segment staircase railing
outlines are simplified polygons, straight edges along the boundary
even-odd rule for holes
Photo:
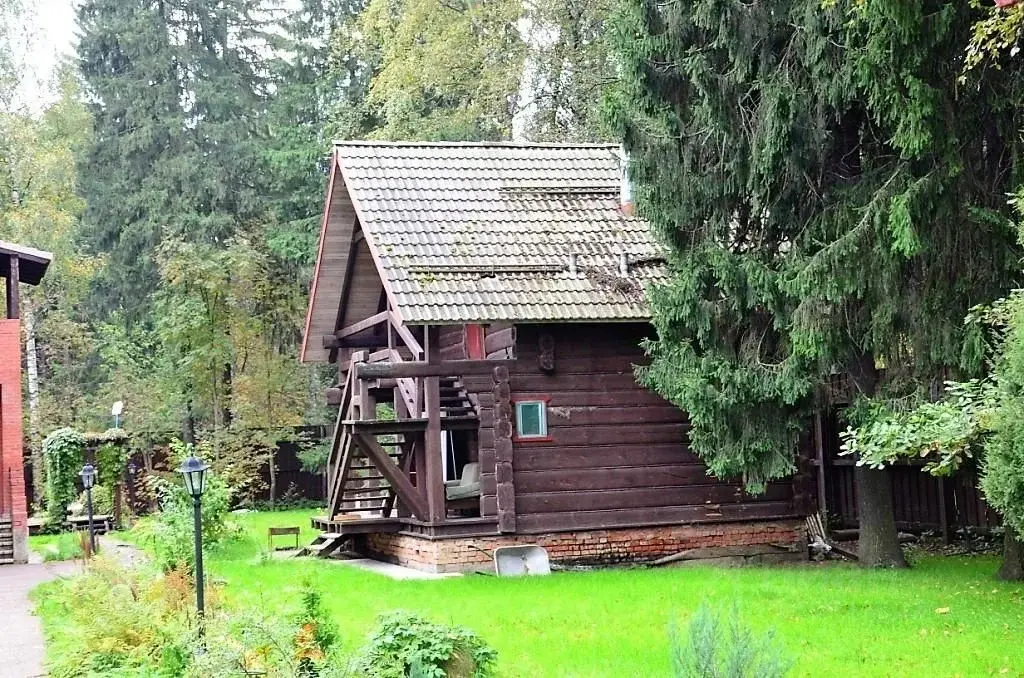
[[[326,467],[326,471],[328,475],[328,517],[332,519],[340,500],[343,486],[344,462],[350,452],[351,438],[343,422],[348,418],[355,377],[354,364],[350,364],[346,381],[343,387],[333,437]]]

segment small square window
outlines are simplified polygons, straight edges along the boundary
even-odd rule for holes
[[[516,432],[518,438],[542,438],[547,436],[546,405],[545,401],[536,400],[534,401],[522,401],[516,402]]]

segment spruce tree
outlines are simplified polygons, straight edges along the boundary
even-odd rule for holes
[[[109,255],[97,285],[96,306],[101,315],[122,307],[128,323],[148,316],[148,298],[158,280],[152,252],[162,239],[164,226],[175,198],[164,177],[181,148],[182,113],[180,107],[181,90],[177,70],[178,57],[168,29],[169,6],[160,0],[86,0],[78,9],[79,38],[78,57],[93,120],[94,145],[79,160],[80,191],[88,206],[83,216],[83,237],[93,251]]]
[[[650,292],[658,339],[649,346],[652,360],[641,379],[691,414],[693,446],[717,476],[741,475],[753,491],[792,472],[796,443],[832,374],[847,375],[856,400],[846,415],[853,422],[875,403],[919,396],[947,377],[979,370],[982,351],[968,340],[962,320],[970,306],[998,297],[1015,283],[1019,254],[1004,195],[1017,185],[1015,108],[1020,102],[1007,73],[965,91],[956,84],[974,14],[968,3],[919,0],[821,4],[820,0],[773,0],[756,4],[707,0],[684,3],[626,0],[614,23],[622,80],[609,100],[610,117],[624,136],[640,209],[668,248],[670,279]],[[905,565],[896,540],[888,472],[857,468],[861,530],[860,559],[867,565]]]

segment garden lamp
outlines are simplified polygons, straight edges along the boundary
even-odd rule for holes
[[[79,474],[87,496],[87,507],[89,538],[90,553],[96,553],[96,545],[93,508],[92,495],[92,488],[94,487],[96,479],[96,469],[92,464],[86,463]]]
[[[194,499],[199,500],[205,489],[206,475],[209,467],[201,460],[194,456],[189,456],[182,464],[178,471],[183,475],[185,486],[187,491]]]
[[[195,574],[198,630],[201,639],[204,633],[204,586],[202,540],[201,497],[206,485],[206,474],[209,468],[204,462],[191,454],[182,464],[179,470],[183,477],[186,490],[193,497],[194,519]]]

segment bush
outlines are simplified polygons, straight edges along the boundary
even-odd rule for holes
[[[96,557],[82,575],[49,583],[41,590],[40,611],[47,622],[48,675],[58,678],[98,675],[110,676],[181,675],[182,658],[190,655],[189,603],[192,599],[191,581],[186,574],[174,572],[161,576],[126,569],[103,557]]]
[[[727,626],[722,623],[720,615],[712,610],[707,604],[702,604],[689,624],[687,637],[683,638],[675,625],[670,630],[673,674],[674,678],[779,678],[787,673],[791,665],[790,660],[784,656],[771,631],[761,636],[757,635],[740,620],[737,610],[733,608]]]
[[[41,551],[44,562],[48,562],[72,560],[83,556],[82,540],[87,538],[84,533],[63,533],[58,535],[55,541],[44,546]]]
[[[104,514],[109,515],[113,513],[114,509],[114,497],[112,488],[108,485],[95,485],[92,489],[93,510],[95,514]],[[87,504],[87,494],[84,490],[79,496],[76,502],[83,507],[83,515]]]
[[[367,644],[360,653],[357,662],[359,673],[371,678],[404,678],[412,674],[427,678],[487,678],[494,675],[497,653],[469,629],[437,624],[411,613],[398,611],[382,615]]]
[[[82,462],[86,441],[82,434],[71,428],[60,428],[49,434],[43,441],[43,453],[46,470],[46,504],[49,523],[59,526],[64,524],[67,514],[68,505],[76,499],[78,474],[82,467]]]
[[[178,478],[172,480],[155,475],[145,477],[149,488],[158,499],[160,510],[147,520],[139,522],[132,531],[137,539],[153,557],[156,563],[166,571],[183,565],[190,571],[194,564],[194,513],[193,500]],[[212,547],[239,534],[239,527],[229,520],[230,492],[224,481],[217,475],[211,472],[207,474],[206,488],[202,498],[201,516],[204,548]],[[193,452],[190,447],[177,441],[171,444],[176,456],[183,458]],[[201,446],[196,452],[202,457],[204,451]]]
[[[124,568],[100,556],[79,576],[46,584],[37,592],[38,610],[43,618],[47,637],[49,675],[61,678],[96,676],[206,678],[212,676],[264,675],[268,678],[338,678],[351,675],[347,662],[333,651],[337,636],[323,609],[319,593],[307,584],[298,613],[283,615],[280,609],[228,610],[218,605],[216,595],[208,597],[204,643],[197,637],[194,613],[194,584],[188,573],[178,569],[165,574]]]

